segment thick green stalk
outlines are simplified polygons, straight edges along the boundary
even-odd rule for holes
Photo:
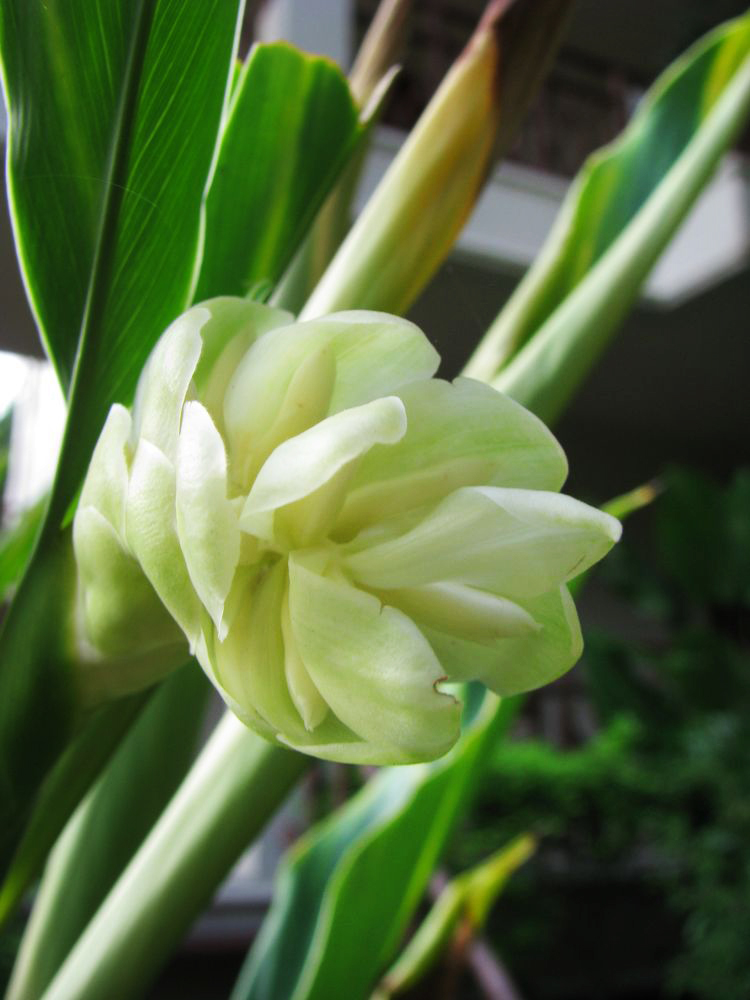
[[[142,847],[114,887],[44,995],[44,1000],[111,1000],[115,983],[118,998],[137,996],[207,902],[240,853],[278,807],[311,759],[273,746],[244,727],[233,715],[226,713],[202,754]]]
[[[41,996],[109,891],[148,833],[177,789],[193,761],[202,727],[210,686],[198,665],[191,661],[162,684],[118,748],[117,753],[63,831],[49,859],[21,945],[6,999]]]
[[[511,395],[549,423],[559,416],[629,310],[646,278],[698,196],[710,179],[722,154],[737,133],[750,108],[750,61],[750,57],[720,100],[707,126],[702,130],[659,188],[657,196],[650,199],[623,235],[555,312],[527,345],[492,382],[495,387]]]

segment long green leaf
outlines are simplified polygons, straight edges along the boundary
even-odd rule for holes
[[[108,400],[127,397],[152,341],[189,299],[199,235],[199,208],[214,151],[235,36],[239,3],[227,0],[188,4],[180,0],[50,0],[44,3],[6,0],[0,8],[0,48],[9,114],[8,181],[14,230],[27,288],[44,340],[65,386],[72,378],[82,323],[86,314],[87,352],[97,354],[95,369],[105,384],[88,387]]]
[[[350,1000],[366,997],[395,949],[421,898],[435,864],[458,817],[468,801],[478,769],[490,743],[505,729],[515,709],[512,700],[498,709],[495,696],[488,696],[475,725],[469,726],[452,752],[433,764],[385,769],[339,811],[301,839],[284,863],[278,879],[273,905],[232,996],[232,1000],[315,1000],[346,994]]]
[[[46,500],[40,500],[33,506],[23,511],[15,523],[0,533],[0,599],[5,600],[22,577],[31,556],[46,504]]]
[[[198,300],[221,294],[244,294],[257,282],[275,283],[290,260],[326,194],[363,135],[358,111],[343,73],[329,60],[302,53],[285,44],[255,46],[234,88],[227,124],[223,132],[217,163],[206,201],[205,249],[196,295]]]
[[[121,745],[106,771],[68,824],[50,858],[21,947],[8,995],[8,1000],[30,1000],[41,995],[81,933],[180,783],[193,758],[210,687],[205,677],[194,663],[190,663],[163,684]],[[161,753],[166,745],[172,750],[167,756]]]
[[[712,174],[721,155],[736,136],[750,110],[750,14],[718,28],[696,44],[667,70],[644,100],[622,138],[590,158],[573,185],[544,250],[481,343],[466,369],[470,376],[492,381],[549,421],[557,416],[610,338],[619,321],[631,305],[650,270]]]
[[[42,782],[72,736],[82,716],[67,654],[69,616],[75,581],[71,549],[63,545],[54,545],[49,548],[43,561],[39,562],[33,580],[26,574],[3,624],[0,640],[0,878],[4,875]]]
[[[76,493],[107,410],[113,399],[129,400],[144,359],[165,325],[190,301],[199,246],[202,197],[214,155],[237,28],[240,0],[210,0],[196,5],[177,0],[53,0],[43,3],[7,0],[0,7],[0,53],[9,114],[8,177],[14,231],[27,287],[49,351],[64,384],[70,383],[68,422],[41,543],[4,623],[0,644],[0,869],[5,866],[41,782],[81,720],[69,658],[69,627],[74,588],[69,542],[57,530]]]

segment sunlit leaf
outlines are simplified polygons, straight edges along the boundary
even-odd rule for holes
[[[291,258],[322,201],[363,134],[357,108],[342,72],[330,60],[305,54],[286,45],[259,45],[252,50],[235,87],[213,177],[206,201],[206,224],[203,262],[196,293],[196,300],[227,294],[244,295],[259,281],[276,281]]]
[[[635,299],[647,275],[713,173],[720,157],[739,131],[750,109],[750,15],[745,15],[711,32],[669,67],[647,95],[622,137],[590,158],[572,186],[555,225],[540,256],[485,337],[467,367],[466,374],[491,381],[548,421],[558,416]]]

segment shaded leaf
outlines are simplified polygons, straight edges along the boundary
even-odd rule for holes
[[[61,757],[42,786],[32,814],[0,890],[0,925],[4,922],[21,900],[24,894],[40,873],[49,851],[72,814],[116,749],[121,739],[147,702],[150,692],[143,692],[117,701],[100,709],[91,719]]]
[[[408,990],[427,974],[440,958],[451,937],[460,936],[462,943],[466,945],[466,934],[475,934],[481,931],[491,908],[511,875],[535,853],[536,839],[528,834],[522,834],[470,870],[454,878],[444,887],[435,903],[394,964],[385,975],[373,999],[384,1000]]]
[[[46,498],[21,513],[17,521],[0,534],[0,596],[6,598],[14,586],[19,582],[30,559],[42,519],[46,502]]]

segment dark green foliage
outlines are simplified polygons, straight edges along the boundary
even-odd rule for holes
[[[476,810],[453,850],[453,863],[462,869],[519,831],[532,830],[544,838],[538,855],[510,884],[494,925],[495,942],[530,997],[568,997],[669,996],[740,999],[750,995],[750,625],[750,472],[742,469],[727,488],[682,469],[668,474],[666,493],[649,515],[652,530],[642,549],[627,539],[603,568],[610,588],[626,597],[642,635],[589,634],[582,668],[587,694],[602,728],[588,744],[561,750],[540,741],[499,745]]]

